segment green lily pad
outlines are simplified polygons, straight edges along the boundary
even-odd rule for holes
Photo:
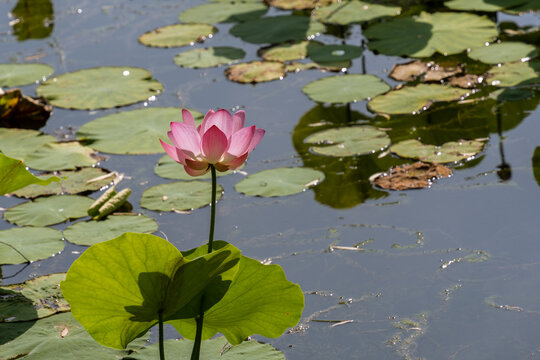
[[[417,84],[419,85],[408,87],[404,87],[398,90],[394,90],[374,98],[368,103],[370,109],[376,112],[390,114],[406,114],[415,113],[419,111],[425,110],[430,107],[433,103],[437,102],[458,100],[470,92],[465,89],[461,89],[443,85],[433,84]]]
[[[502,42],[504,43],[494,44],[473,49],[467,54],[470,58],[489,64],[497,64],[518,61],[525,58],[534,58],[539,54],[533,45],[519,42]]]
[[[59,312],[69,311],[70,307],[63,297],[60,288],[60,283],[65,277],[65,273],[57,273],[34,278],[23,283],[4,286],[0,286],[0,298],[2,298],[2,302],[0,302],[0,322],[28,321],[49,316]]]
[[[324,32],[325,28],[321,23],[309,20],[310,18],[303,16],[296,16],[279,16],[267,17],[249,21],[235,25],[230,29],[230,33],[235,36],[239,37],[244,41],[255,44],[270,43],[280,43],[293,40],[305,40],[318,34]]]
[[[84,245],[88,246],[92,245],[115,238],[127,232],[152,233],[158,231],[158,225],[155,220],[144,215],[109,215],[105,220],[80,222],[74,224],[68,227],[64,231],[64,236],[67,241],[79,245]]]
[[[451,9],[458,10],[471,11],[475,11],[492,12],[501,11],[507,8],[512,8],[517,6],[526,4],[529,1],[525,0],[454,0],[445,2],[445,6]]]
[[[197,48],[183,52],[175,56],[174,61],[178,66],[189,68],[208,68],[235,63],[245,57],[245,53],[241,48],[227,47],[210,47],[208,48]]]
[[[12,223],[22,226],[47,226],[63,222],[70,219],[80,218],[87,216],[87,209],[93,203],[93,199],[87,197],[74,195],[62,195],[58,196],[43,197],[30,202],[23,203],[14,207],[7,209],[4,215],[4,219]]]
[[[316,185],[324,179],[324,174],[320,171],[308,168],[296,167],[298,168],[279,168],[264,170],[248,176],[236,184],[235,189],[240,192],[250,196],[272,197],[292,195],[306,191],[308,188]]]
[[[99,189],[104,186],[109,185],[114,178],[114,174],[110,173],[111,176],[106,176],[107,172],[100,168],[83,168],[76,171],[62,171],[49,174],[43,174],[38,178],[44,178],[48,175],[56,175],[60,178],[60,182],[52,183],[46,186],[35,185],[31,185],[19,190],[13,191],[12,194],[19,197],[29,198],[33,198],[44,195],[76,194],[88,191],[94,191]]]
[[[265,0],[269,5],[275,7],[286,10],[307,10],[312,9],[334,3],[335,3],[341,0]]]
[[[10,157],[22,160],[29,154],[40,148],[47,143],[53,143],[57,140],[52,136],[46,135],[38,131],[32,130],[22,129],[0,128],[0,152]]]
[[[170,128],[170,122],[177,121],[181,121],[181,108],[157,108],[152,108],[132,110],[109,115],[96,119],[85,124],[77,131],[76,135],[78,140],[86,143],[91,147],[102,152],[116,154],[148,154],[163,153],[164,151],[159,141],[160,138],[165,139]],[[203,115],[195,111],[190,110],[197,124],[202,122]],[[117,135],[122,133],[122,137]]]
[[[20,160],[14,159],[4,155],[5,154],[0,153],[0,170],[2,175],[0,175],[0,196],[15,191],[32,186],[41,187],[48,185],[52,182],[57,182],[61,180],[58,177],[54,176],[47,178],[39,178],[30,173],[26,168],[25,164]]]
[[[354,46],[348,45],[326,45],[322,46],[313,47],[309,48],[308,55],[312,60],[318,63],[326,63],[331,62],[352,60],[353,59],[361,56],[363,51],[361,47]]]
[[[315,48],[323,45],[322,43],[314,41],[299,41],[301,42],[289,43],[281,44],[262,48],[258,50],[258,55],[265,60],[270,61],[280,61],[282,62],[302,59],[308,56],[308,47]]]
[[[0,264],[19,264],[48,258],[62,251],[64,247],[64,243],[61,232],[57,230],[49,228],[31,227],[24,227],[22,228],[13,228],[0,231]]]
[[[202,42],[217,32],[216,28],[207,24],[175,24],[158,28],[144,34],[139,37],[139,42],[147,46],[167,48],[172,47],[179,47],[188,45],[192,45],[196,42]]]
[[[322,78],[312,82],[303,87],[302,91],[313,100],[322,103],[344,103],[361,101],[388,91],[391,88],[379,78],[373,75],[362,75],[354,74],[352,75],[341,75]]]
[[[0,87],[13,87],[31,84],[42,81],[47,77],[54,73],[54,69],[48,65],[35,63],[37,64],[0,64]]]
[[[117,238],[91,246],[72,264],[61,286],[62,291],[71,306],[73,315],[96,341],[105,346],[120,349],[124,348],[133,340],[141,336],[156,324],[161,312],[164,321],[175,319],[185,306],[211,283],[216,286],[225,286],[225,292],[239,267],[240,251],[229,244],[217,251],[189,260],[183,257],[181,252],[166,240],[153,235],[133,233],[127,233]]]
[[[264,15],[268,9],[263,3],[244,3],[232,2],[230,3],[222,2],[220,3],[213,3],[196,6],[183,11],[179,16],[179,20],[186,23],[196,23],[211,24],[223,22],[241,22],[253,19]]]
[[[161,177],[169,179],[182,180],[192,180],[195,178],[187,173],[182,165],[176,162],[168,155],[164,155],[163,157],[159,159],[158,163],[154,169],[155,174]],[[220,177],[236,173],[236,170],[230,170],[225,172],[216,171],[217,177]],[[198,179],[211,179],[211,173],[209,172],[206,174],[198,177]],[[237,169],[238,171],[244,167],[244,163],[242,166]]]
[[[201,342],[201,348],[200,359],[207,359],[234,360],[285,360],[285,356],[269,344],[263,344],[253,340],[245,341],[235,347],[229,344],[225,337],[220,337],[208,340]],[[165,340],[164,347],[165,354],[172,354],[179,359],[189,359],[192,351],[194,342],[187,340]],[[159,355],[159,344],[156,343],[134,352],[129,358],[133,360],[155,360],[158,353]]]
[[[534,177],[538,185],[540,186],[540,146],[535,148],[532,159],[532,166]]]
[[[536,84],[540,83],[540,60],[535,60],[527,62],[521,62],[507,63],[500,66],[495,66],[487,72],[487,82],[493,86],[506,87],[510,87],[520,85]]]
[[[139,68],[123,66],[107,66],[80,70],[75,72],[65,74],[49,79],[38,86],[36,90],[37,94],[46,98],[55,106],[64,108],[85,110],[94,109],[112,108],[131,104],[145,100],[160,93],[163,89],[163,85],[154,79],[149,71]]]
[[[386,6],[360,1],[343,1],[327,6],[323,6],[318,8],[313,11],[312,16],[315,20],[330,24],[346,25],[354,23],[360,23],[374,20],[383,17],[395,16],[401,14],[401,8],[396,6]]]
[[[211,183],[203,181],[188,181],[176,182],[154,186],[144,191],[140,202],[142,207],[153,210],[162,211],[173,211],[177,210],[182,211],[191,210],[203,207],[209,205],[211,201]],[[217,201],[221,196],[222,191],[223,193],[223,188],[218,183],[217,188]]]
[[[226,69],[225,74],[229,80],[241,83],[253,83],[266,82],[281,79],[285,76],[286,73],[284,64],[280,62],[260,61],[251,61],[253,62],[243,63],[232,65]]]
[[[85,360],[108,359],[112,360],[127,357],[130,351],[120,351],[104,347],[95,342],[84,329],[73,317],[71,313],[67,312],[42,319],[33,323],[29,322],[9,323],[0,324],[0,353],[7,359],[16,359],[23,358],[27,360],[51,359],[60,360]],[[142,339],[142,343],[138,344],[137,349],[143,345],[146,339]]]
[[[402,141],[390,147],[390,151],[401,157],[410,158],[433,163],[448,163],[471,159],[481,152],[485,144],[484,140],[464,140],[448,142],[440,146],[423,144],[419,141],[415,139]]]
[[[223,334],[231,344],[238,345],[247,337],[254,334],[258,334],[266,337],[275,338],[281,336],[286,329],[295,326],[300,319],[304,303],[304,298],[301,288],[296,284],[290,282],[286,279],[283,269],[278,265],[263,265],[258,261],[241,255],[238,271],[230,287],[221,300],[205,312],[202,338],[207,339],[219,332]],[[196,326],[194,318],[184,320],[169,321],[185,338],[194,339]]]
[[[98,161],[97,155],[93,149],[83,146],[75,141],[74,142],[48,143],[35,151],[27,155],[25,161],[30,168],[46,171],[65,170],[73,170],[79,167],[88,167],[96,165]]]
[[[313,63],[315,62],[310,63],[306,63],[292,62],[286,65],[286,72],[297,72],[306,70],[315,69],[324,71],[341,72],[345,69],[349,68],[351,65],[351,61],[343,61],[345,62]]]
[[[371,154],[375,152],[380,151],[387,147],[390,143],[390,137],[383,131],[371,126],[353,126],[351,127],[344,127],[324,130],[311,135],[305,139],[305,143],[316,144],[323,144],[311,147],[311,150],[315,153],[330,156],[340,157]]]
[[[384,54],[396,56],[405,55],[413,57],[428,57],[437,52],[444,54],[457,54],[469,48],[478,47],[493,40],[498,34],[495,24],[489,18],[466,13],[436,13],[430,14],[423,11],[418,17],[412,17],[398,18],[371,26],[362,33],[371,40],[368,43],[371,48]]]

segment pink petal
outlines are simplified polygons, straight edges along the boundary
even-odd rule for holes
[[[164,149],[169,156],[175,161],[184,165],[186,165],[185,161],[185,157],[183,156],[182,152],[177,150],[177,148],[166,143],[160,139],[161,144]]]
[[[194,119],[191,113],[186,109],[182,109],[182,115],[183,123],[194,128],[196,127]]]
[[[233,133],[239,131],[240,129],[244,127],[245,119],[245,114],[244,110],[239,110],[241,111],[238,111],[232,116],[233,120]]]
[[[177,148],[183,151],[190,157],[194,158],[201,154],[201,143],[200,136],[197,132],[195,128],[182,123],[172,122],[171,124],[172,136],[174,140],[173,142]]]
[[[228,140],[226,135],[215,125],[209,129],[205,132],[202,138],[202,147],[203,153],[208,163],[213,164],[217,163],[221,158],[223,154],[227,149],[228,145]]]
[[[190,159],[186,159],[185,161],[185,165],[194,170],[206,170],[209,166],[209,164],[207,162],[203,161],[195,161]]]
[[[196,170],[192,169],[187,166],[184,166],[185,171],[191,176],[198,176],[206,174],[209,170],[209,167],[208,167],[204,170]]]
[[[250,126],[252,127],[243,128],[233,134],[229,142],[230,144],[227,153],[235,156],[236,157],[246,152],[254,136],[255,130],[255,126]]]
[[[254,133],[254,135],[248,148],[248,153],[252,151],[259,143],[263,137],[265,133],[265,130],[263,129],[256,129]]]
[[[204,133],[213,126],[217,126],[229,139],[232,134],[232,130],[233,126],[232,121],[232,117],[228,111],[224,109],[220,109],[208,118],[208,119],[202,130],[204,135]]]
[[[228,164],[228,168],[231,170],[237,169],[239,167],[245,162],[248,156],[248,152],[246,152],[246,153],[236,158]]]
[[[204,133],[205,130],[206,132],[207,127],[206,125],[208,121],[214,114],[215,113],[214,110],[209,110],[206,114],[204,118],[202,123],[197,129],[201,137]]]

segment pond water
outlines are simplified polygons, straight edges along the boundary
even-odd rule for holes
[[[499,104],[490,100],[477,103],[440,105],[414,116],[377,116],[367,109],[366,100],[346,105],[319,105],[302,93],[301,88],[316,79],[336,75],[316,70],[289,73],[281,80],[251,85],[229,81],[223,74],[226,67],[192,69],[176,66],[172,58],[189,47],[163,49],[143,46],[136,40],[141,34],[161,26],[177,23],[179,13],[205,1],[54,0],[54,29],[42,39],[17,40],[8,16],[17,3],[13,0],[0,0],[0,13],[5,18],[0,24],[0,63],[24,63],[28,57],[39,57],[39,62],[54,66],[55,75],[103,65],[143,67],[164,85],[164,91],[152,101],[108,110],[70,110],[57,108],[41,131],[72,140],[81,125],[108,114],[147,107],[188,107],[204,113],[209,108],[245,109],[248,123],[266,129],[266,135],[242,170],[250,174],[271,168],[307,166],[323,170],[327,178],[318,185],[294,196],[269,198],[251,197],[236,192],[234,186],[245,176],[239,173],[217,179],[225,191],[217,206],[216,237],[236,245],[247,256],[281,265],[290,280],[302,286],[306,302],[300,327],[276,339],[257,338],[284,352],[288,360],[303,359],[540,359],[540,281],[540,239],[538,235],[539,186],[533,172],[532,157],[540,142],[540,91],[532,86],[528,98]],[[340,158],[324,157],[305,150],[303,131],[322,118],[336,119],[336,126],[350,123],[371,125],[389,130],[392,142],[419,137],[427,143],[439,145],[460,139],[489,138],[483,151],[470,161],[452,165],[453,177],[436,180],[428,190],[390,191],[374,187],[368,180],[372,174],[406,162],[389,153]],[[151,186],[173,181],[156,176],[152,170],[163,154],[149,155],[109,155],[99,166],[126,174],[120,185],[133,189],[130,200],[135,210],[153,218],[159,223],[159,232],[180,249],[189,249],[205,243],[210,212],[209,206],[185,214],[152,211],[140,207],[139,200],[143,191]],[[19,283],[33,276],[65,271],[86,247],[67,243],[62,254],[26,265],[3,265],[3,284]],[[399,83],[388,76],[394,64],[408,62],[406,58],[377,54],[366,47],[363,59],[354,59],[348,74],[372,73],[394,87]],[[245,61],[257,60],[260,45],[247,43],[228,33],[233,24],[219,23],[216,35],[193,47],[236,46],[246,51]],[[539,26],[539,12],[520,16],[498,13],[498,22]],[[359,46],[364,38],[359,25],[351,25],[344,42]],[[0,207],[8,208],[24,201],[15,197],[1,197]],[[325,33],[316,39],[329,44],[340,44],[342,40]],[[266,16],[287,14],[291,12],[270,8]],[[25,94],[34,94],[35,85],[21,87]],[[6,221],[0,221],[0,230],[14,227]],[[363,251],[349,250],[361,242]],[[176,337],[173,328],[167,330],[168,337]],[[69,223],[52,226],[64,229]],[[440,54],[434,60],[445,61]]]

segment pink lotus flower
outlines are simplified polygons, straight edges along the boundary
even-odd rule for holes
[[[264,135],[266,130],[254,128],[256,126],[244,127],[245,112],[241,110],[232,115],[226,109],[221,109],[215,112],[212,110],[208,111],[201,125],[196,127],[192,114],[188,110],[182,109],[182,116],[183,122],[171,122],[171,130],[167,134],[174,146],[169,145],[160,139],[161,144],[169,156],[177,162],[183,165],[187,173],[192,176],[199,176],[207,173],[212,165],[221,172],[238,168],[244,163],[248,155],[258,144]]]

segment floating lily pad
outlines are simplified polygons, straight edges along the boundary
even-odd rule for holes
[[[266,47],[259,49],[258,54],[261,57],[265,60],[270,61],[279,61],[283,62],[287,61],[303,59],[303,58],[307,57],[308,51],[308,47],[313,48],[322,46],[322,43],[314,41],[303,41],[290,44],[289,43]]]
[[[97,190],[104,186],[109,185],[114,179],[115,175],[111,173],[109,177],[105,175],[109,174],[104,170],[100,168],[85,168],[75,171],[63,171],[41,175],[40,178],[44,178],[48,176],[55,175],[61,179],[60,182],[52,183],[46,186],[34,185],[30,185],[22,189],[13,192],[12,194],[19,197],[32,198],[45,195],[75,194],[84,192]]]
[[[391,88],[379,78],[373,75],[360,75],[354,74],[352,75],[343,75],[327,77],[316,80],[303,87],[302,91],[313,100],[322,103],[344,103],[361,101],[388,91]]]
[[[301,16],[273,16],[250,21],[234,25],[230,30],[231,34],[240,38],[244,41],[257,44],[268,43],[280,43],[292,40],[304,40],[320,33],[324,32],[325,28],[321,23],[315,21],[311,21],[309,17]]]
[[[540,60],[534,60],[529,62],[521,62],[507,63],[500,66],[496,66],[489,70],[487,74],[487,81],[490,85],[504,87],[510,87],[518,85],[536,84],[540,82]]]
[[[472,74],[464,74],[466,75],[458,76],[454,76],[450,78],[448,82],[450,85],[466,89],[470,89],[473,88],[483,80],[480,76]]]
[[[432,84],[420,84],[413,87],[404,87],[398,90],[391,91],[386,94],[375,97],[368,104],[370,109],[376,112],[390,114],[408,114],[428,109],[432,104],[436,102],[457,100],[469,92],[464,89],[460,89],[442,85]]]
[[[538,185],[540,186],[540,146],[535,148],[532,159],[532,166],[534,177]]]
[[[430,14],[423,11],[419,16],[394,19],[386,22],[376,24],[366,29],[363,34],[370,39],[368,43],[371,48],[384,54],[397,56],[404,55],[415,57],[428,57],[437,52],[444,54],[457,54],[469,48],[477,47],[494,39],[498,34],[495,24],[488,18],[466,13],[436,13]]]
[[[183,22],[188,23],[194,23],[211,24],[223,22],[241,22],[253,19],[264,15],[268,9],[263,3],[246,3],[232,2],[230,3],[222,2],[218,3],[204,4],[190,8],[184,11],[179,15],[179,19]]]
[[[269,5],[275,7],[286,10],[304,10],[313,9],[321,6],[325,6],[339,1],[341,0],[265,0]]]
[[[308,56],[314,61],[318,63],[326,63],[331,62],[352,60],[353,59],[361,56],[363,51],[361,47],[354,46],[348,45],[325,45],[323,46],[310,47],[308,52]]]
[[[445,2],[445,6],[451,9],[458,10],[473,11],[494,12],[503,10],[506,8],[510,8],[527,3],[527,0],[453,0]]]
[[[160,211],[173,211],[178,210],[182,211],[200,208],[210,204],[211,200],[211,192],[212,188],[211,183],[203,181],[198,181],[188,181],[176,182],[154,186],[144,191],[141,200],[141,206],[148,209]],[[222,191],[223,193],[223,188],[218,183],[217,190],[217,201],[221,196]]]
[[[4,92],[0,88],[0,126],[11,128],[32,129],[38,129],[45,126],[48,119],[52,111],[52,107],[43,97],[34,98],[23,95],[20,89],[16,88]]]
[[[442,66],[435,64],[428,69],[423,78],[423,82],[436,82],[440,83],[441,81],[450,77],[462,74],[464,70],[461,66]]]
[[[181,121],[181,108],[170,108],[152,108],[132,110],[109,115],[96,119],[85,124],[77,131],[76,135],[79,141],[84,141],[91,147],[95,149],[106,153],[121,154],[152,154],[165,152],[158,139],[165,139],[170,128],[170,122],[177,121]],[[195,111],[191,110],[190,111],[198,124],[202,121],[203,115]]]
[[[27,170],[25,164],[20,160],[14,159],[4,155],[0,152],[0,196],[30,186],[45,186],[51,183],[60,181],[60,179],[54,176],[47,178],[37,178]]]
[[[32,6],[28,6],[28,3],[24,1],[18,1],[14,8],[10,11],[12,15],[16,20],[13,25],[13,33],[17,38],[18,41],[24,41],[30,39],[43,39],[47,37],[52,33],[54,26],[54,14],[53,5],[51,0],[33,0]]]
[[[0,128],[0,151],[7,156],[18,159],[24,160],[27,155],[42,147],[44,144],[57,142],[53,136],[47,135],[35,130],[17,129]]]
[[[342,70],[347,68],[351,66],[351,61],[345,61],[343,62],[327,63],[323,64],[319,63],[306,63],[292,62],[286,65],[286,72],[297,72],[306,70],[315,69],[323,71],[342,72]]]
[[[154,219],[143,215],[109,215],[105,220],[93,221],[79,222],[68,227],[64,230],[64,236],[67,241],[79,245],[86,245],[88,246],[115,238],[127,232],[152,233],[158,231],[158,226]]]
[[[394,79],[398,81],[407,81],[405,82],[411,81],[415,79],[419,76],[427,72],[429,68],[428,68],[427,64],[419,60],[415,60],[402,64],[398,64],[394,65],[391,71],[389,76]]]
[[[48,65],[35,63],[37,64],[0,64],[0,87],[13,87],[26,85],[35,83],[39,81],[43,81],[54,72],[54,69]]]
[[[207,340],[201,343],[201,351],[200,355],[201,359],[239,360],[285,360],[285,356],[269,344],[263,344],[253,340],[245,341],[238,345],[233,346],[227,341],[225,337],[218,337],[218,338]],[[187,340],[168,340],[164,342],[165,354],[172,354],[179,359],[190,359],[194,342]],[[159,344],[155,343],[131,354],[129,358],[133,360],[155,360],[156,356],[159,352]]]
[[[505,42],[497,44],[493,44],[472,49],[468,54],[470,58],[489,64],[497,64],[518,61],[525,58],[532,58],[538,55],[536,48],[532,45],[518,42]]]
[[[304,140],[308,144],[317,144],[310,149],[315,153],[330,156],[340,157],[371,154],[375,152],[380,151],[387,147],[390,143],[390,138],[385,132],[374,127],[365,125],[367,126],[360,126],[344,127],[324,130],[311,135]]]
[[[236,184],[235,189],[240,192],[250,196],[272,197],[293,195],[307,190],[308,188],[316,185],[324,179],[324,174],[320,171],[308,168],[279,168],[264,170],[248,176]]]
[[[360,23],[374,20],[383,17],[395,16],[401,14],[401,8],[396,6],[386,6],[354,0],[352,1],[340,1],[328,6],[323,6],[319,7],[313,11],[312,16],[315,19],[324,23],[343,25],[347,25],[353,23]]]
[[[226,64],[230,64],[235,63],[245,57],[245,53],[242,49],[231,47],[210,47],[208,48],[197,48],[183,52],[175,56],[174,61],[178,66],[189,68],[208,68]]]
[[[81,167],[88,167],[96,165],[98,161],[97,155],[93,149],[83,146],[75,141],[74,142],[48,143],[25,157],[25,161],[30,168],[46,171],[65,170],[72,170]]]
[[[41,84],[36,90],[39,96],[45,97],[55,106],[64,108],[85,110],[117,107],[143,101],[154,95],[158,95],[163,89],[163,85],[154,79],[149,71],[139,68],[123,66],[109,66],[81,70],[65,74],[49,79]]]
[[[57,230],[49,228],[31,227],[24,227],[22,228],[13,228],[0,231],[0,264],[19,264],[48,258],[62,251],[64,247],[64,243],[61,232]]]
[[[14,207],[7,209],[3,217],[10,222],[22,226],[47,226],[63,222],[70,219],[80,218],[87,216],[87,209],[93,203],[93,199],[87,197],[74,195],[63,195],[59,196],[55,196],[39,198],[34,201],[23,203]]]
[[[226,69],[225,74],[229,80],[241,83],[253,83],[266,82],[281,79],[285,76],[286,73],[284,64],[280,62],[260,61],[251,61],[253,62],[243,63],[232,65]]]
[[[161,177],[169,179],[184,180],[192,180],[195,178],[190,175],[185,171],[183,166],[176,162],[168,155],[164,155],[163,157],[159,159],[158,163],[154,169],[155,174]],[[225,176],[236,173],[236,170],[228,170],[230,171],[223,172],[217,171],[217,177]],[[209,172],[205,174],[196,178],[200,179],[211,179],[211,173]],[[240,166],[237,170],[241,169],[244,165]]]
[[[193,44],[196,42],[202,42],[212,35],[217,32],[216,28],[207,24],[174,24],[155,29],[140,36],[139,41],[146,46],[167,48],[172,47],[179,47]]]
[[[59,312],[69,311],[70,307],[63,297],[60,288],[60,283],[65,277],[65,273],[58,273],[38,277],[23,283],[4,286],[0,286],[0,298],[2,298],[2,302],[0,302],[0,323],[5,322],[28,321],[49,316]]]
[[[412,189],[429,188],[433,180],[446,177],[450,177],[452,174],[452,170],[444,165],[417,162],[413,164],[407,164],[391,168],[389,172],[381,174],[373,180],[374,185],[387,190],[405,190]]]
[[[456,162],[472,158],[482,151],[485,144],[484,140],[464,140],[448,142],[440,146],[422,144],[421,142],[415,139],[412,139],[403,141],[391,146],[390,151],[401,157],[417,159],[421,161],[435,163],[447,163]]]

